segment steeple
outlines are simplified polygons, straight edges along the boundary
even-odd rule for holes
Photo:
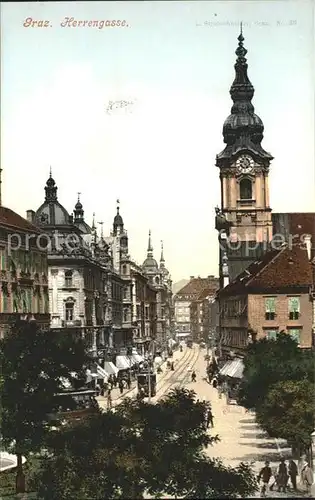
[[[82,204],[80,200],[80,196],[81,194],[82,193],[78,192],[78,197],[77,202],[74,209],[73,214],[74,212],[74,222],[77,223],[83,221],[84,221],[84,212]]]
[[[52,171],[50,166],[50,172],[49,177],[46,183],[45,190],[45,201],[48,202],[52,202],[57,201],[57,187],[55,181],[52,177]]]
[[[254,95],[254,88],[247,74],[248,66],[246,56],[247,50],[244,46],[244,38],[241,22],[240,32],[238,39],[238,45],[236,50],[235,77],[230,89],[230,93],[233,103],[230,116],[226,120],[223,127],[223,133],[224,141],[227,145],[223,151],[217,157],[217,166],[222,166],[220,160],[229,159],[234,155],[242,150],[246,150],[250,151],[263,159],[271,160],[272,156],[261,147],[261,142],[263,138],[264,125],[259,116],[255,114],[254,106],[251,101]]]
[[[163,245],[163,241],[161,239],[161,252],[160,263],[160,267],[165,267],[164,251]]]
[[[147,253],[147,258],[152,258],[153,256],[153,248],[151,238],[151,230],[149,230],[148,244]]]
[[[116,236],[117,234],[117,233],[118,228],[121,233],[122,233],[124,229],[124,225],[123,220],[121,216],[119,211],[120,209],[120,202],[118,198],[116,202],[117,204],[117,206],[116,211],[117,209],[116,215],[114,219],[113,226],[113,231]]]

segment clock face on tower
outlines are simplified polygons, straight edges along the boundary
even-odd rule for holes
[[[243,174],[246,174],[251,173],[254,167],[254,160],[250,157],[252,156],[247,155],[243,154],[245,155],[242,155],[237,159],[236,164],[238,171]]]

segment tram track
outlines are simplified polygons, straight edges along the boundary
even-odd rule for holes
[[[178,386],[182,387],[186,383],[187,377],[191,377],[191,372],[187,372],[187,366],[189,366],[193,369],[199,357],[200,350],[196,349],[193,349],[186,358],[182,359],[180,363],[170,378],[163,383],[162,386],[157,385],[157,392],[156,396],[152,399],[156,402],[160,399],[174,386]],[[183,378],[180,377],[183,373],[185,374]]]

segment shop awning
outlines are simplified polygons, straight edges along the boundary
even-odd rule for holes
[[[105,381],[106,382],[107,382],[109,375],[101,366],[97,365],[97,374],[98,378],[104,379]]]
[[[116,367],[114,363],[110,362],[105,362],[105,364],[104,368],[106,372],[110,375],[117,375],[119,371],[117,367]]]
[[[143,363],[144,359],[141,355],[137,354],[132,354],[132,356],[131,357],[135,364]]]
[[[116,366],[119,371],[121,370],[125,370],[130,368],[131,364],[129,360],[126,356],[117,356],[116,359]]]
[[[243,376],[244,367],[243,360],[239,358],[237,359],[231,360],[226,363],[225,364],[221,369],[219,373],[223,376],[227,376],[231,378],[234,378],[241,379]]]

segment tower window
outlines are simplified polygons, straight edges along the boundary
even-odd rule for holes
[[[240,199],[243,200],[248,200],[252,199],[252,183],[249,179],[245,178],[240,181]]]

